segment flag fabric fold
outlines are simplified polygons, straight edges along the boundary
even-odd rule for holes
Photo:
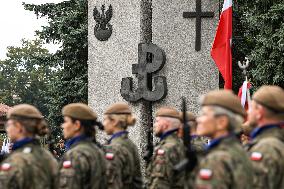
[[[232,0],[225,0],[224,2],[222,11],[219,22],[215,37],[211,51],[211,55],[217,66],[225,82],[224,88],[227,89],[232,89],[232,54],[231,50],[232,32]]]
[[[243,83],[243,85],[239,88],[238,97],[240,98],[242,106],[247,110],[249,109],[250,96],[250,92],[251,84],[249,81],[245,80]]]

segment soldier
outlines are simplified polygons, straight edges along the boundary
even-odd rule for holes
[[[115,103],[106,110],[104,114],[104,122],[103,120],[104,130],[107,135],[112,135],[108,142],[105,146],[105,157],[107,161],[107,167],[108,189],[138,189],[142,188],[142,177],[140,165],[140,161],[138,151],[136,145],[128,138],[128,134],[127,127],[135,124],[136,120],[131,111],[129,106],[125,103]]]
[[[185,159],[185,149],[183,143],[177,135],[178,129],[181,127],[180,116],[179,112],[176,109],[168,107],[164,107],[157,110],[154,126],[154,134],[160,138],[160,141],[156,147],[155,146],[154,154],[148,166],[147,171],[147,189],[180,189],[184,188],[185,171],[182,171],[176,174],[173,167],[181,161]]]
[[[8,111],[7,117],[8,121],[6,127],[7,134],[13,144],[12,149],[12,153],[1,163],[0,178],[0,188],[7,189],[15,189],[13,188],[22,189],[57,189],[55,178],[57,177],[58,169],[58,165],[52,154],[41,147],[37,136],[44,136],[48,131],[42,115],[35,107],[27,104],[20,104],[22,105],[17,105]]]
[[[262,86],[253,96],[250,109],[248,115],[248,122],[254,129],[251,133],[252,140],[247,147],[249,154],[251,160],[253,165],[254,171],[254,179],[253,184],[256,189],[262,188],[269,189],[275,189],[284,188],[284,150],[283,135],[281,132],[281,125],[284,120],[284,90],[277,86]]]
[[[93,112],[91,108],[84,104],[80,103],[74,103],[68,105],[63,108],[62,113],[64,117],[64,122],[62,125],[64,138],[68,140],[66,144],[66,148],[67,150],[62,159],[62,163],[60,164],[59,183],[59,188],[78,189],[103,189],[107,188],[106,177],[106,171],[105,160],[102,152],[97,146],[94,142],[95,130],[95,125],[100,124],[96,121],[97,115]]]
[[[242,107],[238,97],[234,95],[231,91],[220,90],[218,91],[212,91],[205,95],[201,104],[202,105],[201,114],[197,119],[198,126],[197,127],[197,134],[209,137],[211,140],[207,148],[207,153],[201,160],[198,165],[194,188],[211,189],[230,189],[248,189],[252,188],[251,181],[253,177],[252,166],[248,158],[246,153],[242,148],[234,133],[240,126],[246,113]]]
[[[191,142],[192,147],[194,151],[195,151],[199,154],[200,154],[204,153],[206,145],[208,144],[208,138],[204,136],[201,136],[197,135],[196,131],[197,127],[196,117],[193,113],[188,111],[186,117],[188,121],[188,125],[190,126]],[[181,112],[181,116],[182,118],[182,114]]]
[[[191,112],[187,111],[186,116],[187,121],[188,119],[188,124],[190,128],[191,142],[191,147],[195,154],[198,160],[199,159],[205,154],[206,145],[208,144],[208,138],[204,136],[199,136],[196,131],[197,127],[196,116]],[[186,176],[185,176],[187,183],[193,183],[195,179],[195,174],[197,167],[195,167],[195,171],[186,171]],[[188,185],[184,188],[189,189],[193,187],[189,185]],[[183,115],[181,111],[181,116],[183,119]]]

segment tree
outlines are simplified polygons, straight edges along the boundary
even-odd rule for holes
[[[238,57],[248,56],[251,61],[250,74],[251,72],[251,79],[255,87],[258,87],[265,84],[269,84],[278,85],[284,88],[284,19],[283,15],[284,11],[284,4],[283,0],[254,0],[256,1],[238,0],[238,7],[237,11],[240,19],[240,25],[239,29],[242,35],[242,39],[236,47],[239,54],[243,55]]]
[[[58,43],[62,44],[61,49],[56,52],[52,57],[56,62],[60,62],[63,69],[56,74],[53,82],[50,87],[48,108],[49,110],[49,122],[53,127],[55,132],[59,131],[59,126],[62,121],[61,110],[64,105],[74,102],[87,102],[88,94],[87,59],[88,61],[87,22],[87,0],[72,0],[66,1],[57,4],[49,3],[40,5],[24,4],[25,9],[32,11],[39,17],[48,17],[48,26],[44,26],[41,31],[36,31],[36,32],[40,39],[50,42]]]
[[[52,76],[57,70],[54,64],[50,63],[49,57],[50,57],[48,50],[42,47],[43,42],[37,39],[32,41],[30,41],[23,39],[21,47],[8,47],[7,58],[0,61],[0,101],[10,106],[21,103],[25,103],[32,104],[38,107],[44,115],[48,115],[48,109],[46,105],[48,100],[46,97],[46,92],[47,94],[49,84],[52,80]]]

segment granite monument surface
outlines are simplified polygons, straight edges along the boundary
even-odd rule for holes
[[[203,94],[210,90],[218,88],[219,76],[217,68],[210,55],[210,51],[215,34],[219,13],[219,5],[217,0],[177,0],[173,1],[163,0],[89,0],[88,24],[89,54],[88,67],[89,84],[89,104],[98,114],[101,120],[105,108],[116,101],[128,101],[137,117],[138,123],[129,130],[131,139],[136,143],[142,155],[148,147],[147,143],[152,142],[152,136],[148,134],[152,126],[152,120],[156,110],[162,106],[171,106],[181,109],[181,97],[186,97],[188,109],[194,112],[199,112],[198,98]],[[106,136],[99,132],[99,140],[103,141]]]

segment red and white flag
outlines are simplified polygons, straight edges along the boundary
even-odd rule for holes
[[[239,88],[238,97],[240,98],[242,106],[247,110],[249,109],[250,95],[250,90],[251,86],[250,82],[246,80],[243,84],[242,87]]]
[[[232,0],[224,0],[223,8],[222,11],[219,22],[213,45],[211,51],[211,55],[217,66],[225,82],[224,88],[227,89],[232,89],[232,54],[231,50],[232,32]]]

